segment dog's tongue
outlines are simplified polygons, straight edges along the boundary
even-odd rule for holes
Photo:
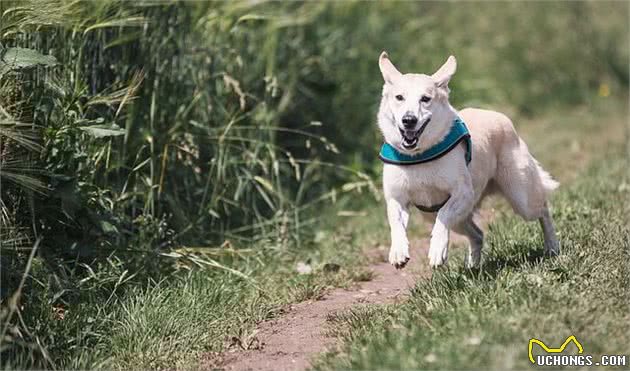
[[[409,131],[405,130],[402,134],[405,140],[406,140],[410,142],[417,138],[417,131]]]
[[[403,134],[403,147],[407,148],[411,148],[415,146],[418,141],[418,137],[414,136],[415,132],[411,132],[413,133],[409,135],[411,136],[407,136],[407,133]]]

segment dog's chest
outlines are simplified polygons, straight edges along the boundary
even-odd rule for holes
[[[439,166],[439,160],[434,162],[419,165],[403,166],[385,164],[383,174],[383,184],[386,197],[392,197],[402,202],[417,206],[429,207],[443,203],[450,194],[451,183],[449,171],[443,167]]]

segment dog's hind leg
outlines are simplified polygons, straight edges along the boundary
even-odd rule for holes
[[[467,237],[469,241],[469,251],[466,257],[465,264],[467,268],[479,267],[484,236],[483,231],[475,224],[472,213],[467,219],[452,228],[454,231]]]
[[[515,212],[528,221],[541,219],[547,207],[547,196],[559,185],[538,163],[529,152],[527,145],[517,136],[514,145],[506,146],[499,155],[497,171],[494,179],[499,188],[511,205]]]
[[[560,248],[558,240],[555,231],[552,218],[549,211],[548,207],[545,207],[543,214],[539,221],[543,231],[544,243],[544,250],[546,255],[551,256],[558,256]]]
[[[545,252],[550,255],[557,255],[559,251],[559,244],[556,237],[552,219],[549,211],[547,201],[549,194],[559,185],[538,163],[529,152],[525,143],[519,138],[516,146],[504,149],[499,156],[497,173],[495,179],[502,193],[510,203],[515,212],[528,221],[539,220],[542,227],[544,240]]]

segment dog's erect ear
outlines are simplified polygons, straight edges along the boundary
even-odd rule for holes
[[[379,57],[379,67],[385,82],[389,84],[393,84],[393,81],[403,75],[395,67],[392,63],[389,58],[387,53],[384,50]]]
[[[448,83],[455,72],[457,67],[457,63],[455,57],[451,55],[447,60],[432,76],[433,79],[439,87],[447,87]]]

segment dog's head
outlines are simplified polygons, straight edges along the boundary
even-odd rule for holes
[[[448,101],[449,92],[448,82],[456,70],[456,60],[452,55],[433,75],[417,74],[403,74],[397,70],[385,51],[379,57],[379,67],[384,80],[383,92],[378,117],[378,123],[386,141],[402,152],[411,153],[421,152],[437,142],[448,132],[455,113]]]

